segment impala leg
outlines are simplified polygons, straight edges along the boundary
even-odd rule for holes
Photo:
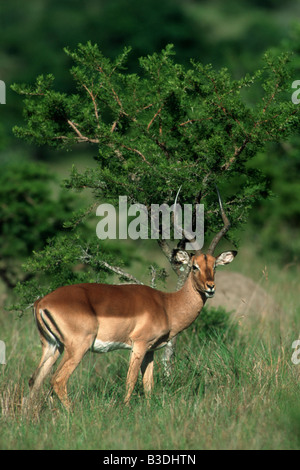
[[[32,376],[29,381],[30,390],[30,394],[29,399],[32,400],[37,394],[44,380],[51,370],[52,367],[58,358],[60,353],[56,346],[47,342],[43,342],[43,351],[41,359],[39,364],[36,370]]]
[[[67,389],[67,383],[71,375],[81,361],[83,357],[87,351],[91,346],[94,338],[89,338],[82,341],[81,340],[68,346],[68,348],[65,344],[65,353],[63,358],[58,368],[51,381],[52,386],[55,392],[62,403],[69,411],[71,403],[68,398]]]
[[[143,379],[143,385],[145,393],[148,403],[151,396],[151,394],[154,384],[153,375],[153,371],[154,361],[153,363],[154,352],[152,351],[148,351],[150,352],[147,352],[142,363],[141,368],[142,375]]]
[[[126,406],[128,405],[134,388],[138,378],[139,371],[146,353],[147,346],[143,343],[135,343],[132,350],[130,360],[126,383],[126,394],[124,402]]]
[[[42,357],[40,361],[39,365],[32,376],[29,381],[29,385],[30,389],[29,397],[24,397],[22,403],[22,413],[26,413],[33,409],[35,405],[36,398],[44,380],[51,370],[52,367],[58,358],[60,354],[60,352],[55,346],[44,341],[43,344],[43,350]]]

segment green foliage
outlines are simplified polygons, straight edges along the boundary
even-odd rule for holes
[[[255,206],[247,230],[249,239],[254,242],[258,252],[267,262],[271,260],[286,264],[293,264],[299,262],[300,252],[299,228],[300,212],[300,197],[299,176],[300,161],[298,148],[299,146],[299,138],[290,139],[289,143],[276,144],[272,146],[266,155],[258,154],[255,159],[254,164],[259,165],[268,178],[273,197],[262,206]]]
[[[208,308],[204,307],[201,312],[199,319],[197,320],[195,328],[200,338],[206,339],[210,340],[219,338],[225,342],[230,342],[235,339],[237,335],[238,327],[237,323],[232,320],[230,312],[226,311],[226,309],[222,307],[215,308],[213,307]]]
[[[127,195],[129,203],[138,202],[149,208],[154,203],[171,205],[181,185],[180,202],[194,204],[201,199],[205,206],[205,229],[207,236],[221,229],[222,224],[216,200],[215,183],[220,188],[224,201],[225,209],[232,224],[228,239],[236,242],[237,232],[247,220],[251,209],[255,203],[270,193],[263,174],[248,163],[270,143],[287,139],[296,132],[299,124],[299,110],[290,100],[291,71],[290,55],[266,53],[263,58],[263,66],[253,74],[234,81],[226,68],[214,70],[212,66],[192,61],[189,70],[175,62],[173,46],[169,45],[161,51],[140,59],[140,75],[127,73],[126,64],[131,48],[127,48],[113,60],[106,58],[95,43],[80,44],[75,51],[65,50],[74,63],[71,72],[76,84],[76,92],[69,94],[56,92],[53,88],[54,79],[52,75],[38,77],[34,86],[14,85],[13,89],[26,97],[24,104],[25,125],[14,129],[17,136],[35,143],[71,150],[75,143],[91,144],[98,152],[95,158],[97,165],[80,174],[75,167],[65,185],[69,189],[91,189],[96,200],[108,200],[117,205],[119,195]],[[73,215],[67,225],[75,228],[92,211],[92,207]],[[254,104],[249,104],[246,93],[253,88],[260,89],[261,98]],[[44,270],[43,255],[34,268]],[[55,246],[49,246],[50,257],[56,259]],[[70,248],[77,260],[76,249],[74,243]],[[66,255],[59,260],[65,266]],[[64,277],[60,274],[58,278],[60,283]],[[75,280],[71,274],[68,280]]]
[[[13,286],[18,278],[22,277],[20,266],[21,261],[31,254],[33,249],[40,250],[44,245],[47,238],[52,237],[63,230],[62,226],[65,219],[73,209],[73,198],[64,190],[60,190],[55,197],[53,193],[55,179],[48,169],[40,164],[24,162],[2,165],[0,175],[0,217],[1,221],[0,230],[1,255],[0,272],[2,279],[8,286]]]
[[[288,141],[271,144],[265,152],[259,151],[251,163],[252,167],[259,168],[266,176],[273,197],[263,204],[256,204],[248,226],[249,237],[255,244],[259,253],[268,261],[275,260],[288,265],[298,263],[300,256],[300,244],[298,235],[300,211],[300,193],[299,178],[300,158],[299,153],[300,135],[298,126]],[[285,40],[280,48],[273,48],[273,54],[279,56],[281,52],[294,50],[291,72],[292,78],[288,92],[290,97],[293,91],[292,82],[299,77],[300,69],[299,55],[300,49],[300,30],[299,25],[295,24],[290,38]],[[294,104],[295,110],[300,106]]]
[[[98,167],[79,176],[75,169],[68,183],[68,187],[89,187],[95,190],[95,194],[116,201],[119,194],[126,193],[130,199],[148,205],[152,202],[160,203],[173,201],[180,185],[185,203],[193,203],[200,192],[206,205],[206,229],[212,233],[219,227],[214,182],[225,190],[239,177],[240,183],[227,202],[227,209],[234,228],[239,226],[246,220],[252,204],[265,195],[267,190],[263,176],[256,170],[248,168],[247,163],[266,143],[285,139],[296,130],[299,120],[298,109],[285,97],[290,81],[288,62],[290,58],[285,54],[273,57],[269,54],[265,55],[265,66],[251,77],[247,76],[240,80],[232,80],[226,68],[216,72],[212,67],[192,62],[192,69],[186,70],[171,59],[174,54],[172,46],[168,46],[161,53],[141,58],[140,63],[143,72],[139,75],[124,73],[129,48],[113,61],[104,57],[97,47],[89,42],[73,52],[66,51],[76,64],[71,71],[77,85],[77,93],[70,95],[60,94],[52,89],[52,77],[39,77],[35,87],[29,90],[27,86],[14,85],[14,90],[26,95],[25,110],[26,126],[14,128],[16,135],[37,143],[69,148],[76,142],[85,142],[99,146]],[[261,82],[263,97],[254,107],[248,106],[241,96],[241,90]]]

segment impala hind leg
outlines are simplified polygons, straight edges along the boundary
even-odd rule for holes
[[[60,364],[51,381],[53,389],[64,406],[69,410],[71,404],[68,398],[67,389],[67,383],[71,375],[79,364],[85,354],[90,348],[94,340],[95,336],[93,335],[83,339],[79,338],[71,344],[67,345],[65,343],[65,351],[64,356]]]
[[[28,412],[32,409],[35,409],[37,395],[46,377],[50,372],[54,364],[60,355],[60,350],[53,345],[49,343],[44,339],[42,342],[43,346],[43,351],[41,359],[39,364],[37,368],[32,376],[29,381],[30,392],[28,398],[24,397],[22,404],[22,412],[26,414]]]
[[[135,342],[131,354],[129,366],[126,383],[126,394],[124,402],[125,405],[128,405],[134,388],[138,378],[139,371],[142,365],[147,349],[147,345],[143,343],[139,343]]]
[[[29,400],[33,399],[37,394],[41,387],[46,377],[50,372],[52,367],[58,358],[60,354],[60,352],[56,345],[49,343],[44,339],[43,344],[43,350],[41,359],[39,364],[29,381],[30,393]]]

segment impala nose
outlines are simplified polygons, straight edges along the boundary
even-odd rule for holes
[[[207,282],[206,285],[205,296],[208,298],[210,298],[214,296],[215,290],[215,286],[213,282]]]

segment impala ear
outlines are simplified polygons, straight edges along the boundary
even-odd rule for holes
[[[237,254],[237,251],[228,251],[220,254],[216,259],[215,266],[224,265],[228,264],[233,261],[233,260]]]

